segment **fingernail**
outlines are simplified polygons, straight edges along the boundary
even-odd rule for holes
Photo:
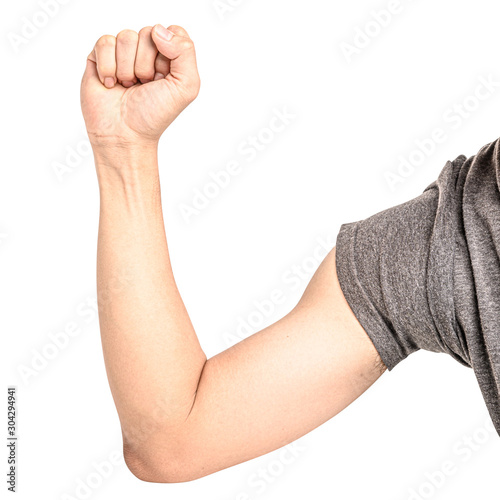
[[[111,88],[114,87],[115,83],[113,78],[111,77],[106,77],[104,81],[104,83],[107,88]]]
[[[123,87],[127,88],[131,87],[136,84],[132,81],[123,81],[122,84]]]
[[[170,41],[174,35],[175,34],[168,30],[160,24],[157,24],[155,28],[156,34],[161,38],[167,41]]]
[[[154,79],[155,81],[158,80],[165,78],[165,75],[161,74],[163,73],[156,72],[158,73],[155,73]]]

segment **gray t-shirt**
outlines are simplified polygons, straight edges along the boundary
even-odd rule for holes
[[[467,159],[463,154],[445,165],[438,177],[418,197],[359,221],[343,224],[337,236],[336,247],[336,267],[340,286],[350,307],[370,338],[389,371],[410,354],[420,349],[448,354],[464,365],[473,369],[496,430],[500,436],[500,145],[499,139],[481,148],[477,155]]]

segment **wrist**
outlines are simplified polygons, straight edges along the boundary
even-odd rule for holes
[[[97,144],[91,141],[96,167],[97,168],[116,168],[121,165],[134,164],[144,161],[148,162],[152,159],[156,160],[158,148],[158,141],[151,140],[131,143],[124,141],[114,141],[108,144]]]
[[[94,156],[102,203],[112,201],[117,203],[121,199],[128,203],[141,200],[141,204],[147,200],[157,199],[160,190],[158,165],[157,144],[136,144],[132,146],[117,146],[102,148],[94,148]]]

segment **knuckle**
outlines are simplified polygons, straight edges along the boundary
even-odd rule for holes
[[[151,36],[151,34],[153,27],[151,26],[145,26],[147,27],[143,27],[139,32],[139,37],[144,38],[142,37],[147,37]]]
[[[194,48],[194,44],[191,39],[185,38],[180,41],[180,48],[184,51],[188,51],[193,49]]]
[[[138,38],[138,34],[134,31],[129,29],[125,29],[125,30],[120,31],[117,36],[117,38],[120,42],[131,43],[136,42]]]
[[[193,93],[193,98],[196,98],[199,94],[201,86],[201,82],[200,79],[198,79],[196,85],[196,86]]]
[[[184,34],[187,32],[181,26],[175,25],[171,25],[167,27],[167,29],[173,31],[173,32],[177,32],[179,34]]]
[[[181,36],[189,39],[190,37],[188,33],[183,27],[176,25],[170,25],[167,29],[172,32],[179,36]]]
[[[110,47],[115,45],[115,37],[111,35],[102,35],[98,40],[96,44],[96,47],[100,48],[105,47]]]
[[[198,95],[200,90],[201,82],[199,77],[196,77],[189,81],[189,82],[186,87],[186,92],[189,102],[193,101]]]

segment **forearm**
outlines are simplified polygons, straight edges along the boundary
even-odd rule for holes
[[[171,442],[175,444],[176,430],[185,420],[192,406],[206,358],[197,338],[177,288],[172,272],[163,222],[156,148],[147,148],[140,151],[114,155],[95,154],[101,199],[97,261],[97,283],[101,334],[105,363],[110,386],[121,422],[125,446],[135,451],[148,446],[155,437],[155,429],[171,433]]]
[[[337,280],[335,250],[330,252],[314,275],[299,303],[286,316],[207,360],[194,331],[173,278],[163,223],[157,162],[156,142],[176,117],[198,94],[200,84],[193,41],[181,26],[144,28],[138,33],[125,29],[116,36],[101,36],[88,56],[81,86],[81,101],[86,127],[94,149],[101,196],[97,272],[99,312],[103,350],[108,378],[123,430],[125,462],[140,480],[159,482],[186,482],[279,449],[328,420],[357,398],[381,373],[375,361],[376,350],[348,305]]]

